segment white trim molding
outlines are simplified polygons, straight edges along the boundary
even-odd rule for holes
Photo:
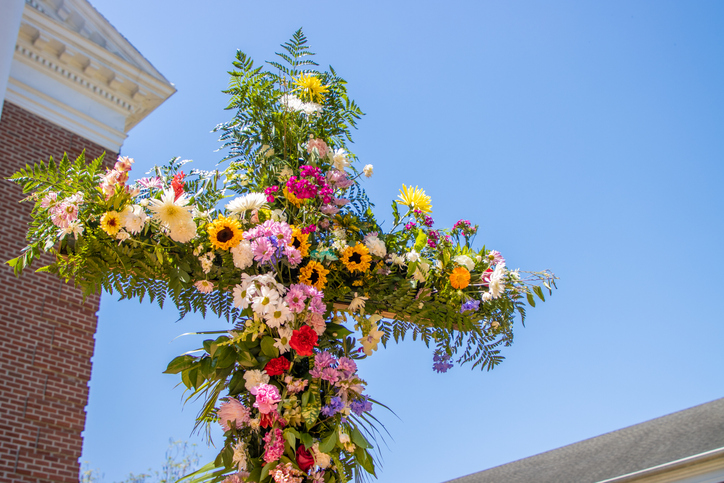
[[[110,150],[118,152],[129,130],[154,110],[175,92],[175,88],[101,15],[85,0],[26,0],[15,47],[5,99]]]

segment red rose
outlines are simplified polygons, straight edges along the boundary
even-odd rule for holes
[[[280,356],[269,361],[265,368],[266,371],[269,376],[273,376],[280,375],[287,371],[290,367],[290,363],[284,356]]]
[[[301,471],[306,473],[310,468],[314,466],[315,462],[313,457],[311,453],[305,449],[305,445],[300,445],[296,451],[296,461]]]
[[[301,356],[308,356],[313,355],[313,348],[317,345],[318,335],[313,329],[306,325],[298,330],[294,330],[291,338],[289,342],[290,347],[296,351]]]

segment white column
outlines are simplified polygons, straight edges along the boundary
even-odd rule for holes
[[[25,4],[25,0],[0,0],[0,116],[5,97],[6,88],[10,74],[11,65],[14,53],[20,25],[22,14]]]

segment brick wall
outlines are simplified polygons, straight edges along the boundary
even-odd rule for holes
[[[59,482],[77,482],[87,400],[99,300],[99,296],[90,297],[83,301],[79,291],[51,276],[29,272],[16,279],[8,265],[0,266],[0,421],[0,482],[34,483]],[[19,255],[25,244],[24,234],[29,220],[30,204],[17,204],[23,195],[17,186],[4,179],[23,166],[53,157],[60,158],[65,151],[73,159],[85,149],[87,158],[92,159],[104,152],[103,148],[6,101],[0,120],[0,179],[0,263]],[[115,161],[116,153],[107,153],[106,160]]]

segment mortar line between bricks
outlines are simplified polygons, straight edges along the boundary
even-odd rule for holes
[[[14,462],[13,473],[17,473],[17,468],[19,459],[20,447],[18,447],[16,451],[15,461]]]

